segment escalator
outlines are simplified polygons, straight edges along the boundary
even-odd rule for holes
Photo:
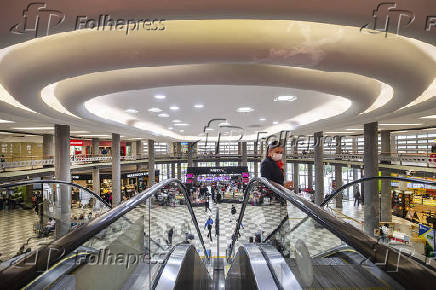
[[[99,217],[45,246],[31,252],[0,271],[0,289],[225,289],[289,289],[334,288],[430,289],[436,281],[436,274],[428,268],[384,245],[351,226],[341,222],[315,205],[294,195],[262,178],[254,178],[248,184],[231,239],[225,240],[224,226],[220,232],[220,212],[218,208],[215,219],[217,247],[214,258],[210,254],[212,249],[203,239],[197,218],[205,214],[203,209],[193,207],[185,187],[179,180],[171,179],[160,183],[145,191]],[[278,198],[265,205],[250,203],[250,196],[259,184],[274,194]],[[158,192],[170,189],[183,198],[184,202],[174,206],[161,206],[155,198]],[[220,243],[227,245],[231,241],[224,260],[220,256]],[[260,239],[251,239],[253,235],[257,235],[258,219],[263,226],[259,231]],[[227,228],[228,217],[222,216],[226,223]]]

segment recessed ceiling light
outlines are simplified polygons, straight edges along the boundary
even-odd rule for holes
[[[169,116],[170,115],[166,113],[162,113],[157,116],[163,118],[168,118]]]
[[[70,131],[70,133],[75,134],[82,134],[91,133],[88,131]]]
[[[407,123],[402,124],[398,124],[392,123],[393,124],[387,123],[383,123],[385,124],[378,124],[381,126],[419,126],[423,124],[411,123],[407,124]]]
[[[246,113],[254,111],[254,109],[250,107],[241,107],[237,109],[237,112],[244,113]]]
[[[0,132],[0,134],[5,135],[12,135],[16,133],[6,132]]]
[[[259,121],[266,121],[266,118],[260,118]]]
[[[224,122],[219,124],[220,128],[222,126],[230,126],[232,125],[228,122]]]
[[[147,110],[150,112],[158,113],[163,111],[162,110],[158,108],[154,107]]]
[[[204,105],[202,104],[196,104],[195,103],[194,108],[204,108]]]
[[[175,111],[181,109],[177,106],[172,106],[168,109]]]
[[[286,101],[291,102],[296,100],[298,98],[294,96],[279,96],[275,98],[274,97],[274,101]]]
[[[15,122],[7,120],[0,119],[0,123],[15,123]]]
[[[166,96],[164,95],[155,95],[154,98],[157,99],[161,100],[166,98]]]
[[[128,109],[126,110],[125,111],[125,112],[134,114],[138,113],[138,110],[132,109]]]
[[[182,121],[178,120],[174,120],[171,122],[176,123],[180,123]]]
[[[421,119],[436,119],[436,115],[428,115],[430,116],[421,117]]]
[[[276,125],[280,123],[278,121],[274,121],[273,124],[274,125]]]
[[[205,131],[213,131],[216,129],[212,128],[206,128]]]
[[[183,130],[178,131],[181,133],[182,133],[185,131]]]
[[[189,126],[189,124],[185,123],[176,123],[173,125],[178,126]]]
[[[362,131],[365,129],[360,129],[355,128],[351,129],[345,129],[348,131]]]
[[[175,128],[171,127],[168,127],[169,130],[173,130]]]

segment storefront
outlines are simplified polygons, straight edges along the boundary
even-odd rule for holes
[[[148,172],[127,172],[121,174],[121,188],[123,195],[132,196],[136,193],[140,192],[146,188],[148,183]],[[104,195],[112,192],[112,177],[111,173],[100,173],[100,195]],[[73,182],[92,190],[92,174],[73,174],[72,177]],[[159,181],[159,173],[158,169],[155,173],[155,182],[158,183]]]
[[[92,140],[80,139],[70,139],[70,156],[87,156],[91,154],[92,150]],[[97,155],[110,155],[111,151],[112,141],[99,141],[99,147]],[[121,156],[125,156],[127,152],[126,146],[126,142],[120,142],[120,152]]]
[[[218,182],[229,182],[233,181],[245,183],[248,183],[249,179],[248,166],[230,166],[228,167],[188,167],[187,170],[186,179],[187,183],[192,183],[195,181],[202,183],[205,182],[209,183]]]

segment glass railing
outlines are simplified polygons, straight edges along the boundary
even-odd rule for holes
[[[76,288],[109,289],[117,289],[137,283],[134,279],[139,279],[145,288],[151,287],[153,280],[157,275],[160,266],[171,251],[174,245],[181,243],[192,243],[207,261],[208,257],[206,247],[193,209],[186,188],[176,179],[170,179],[155,185],[96,218],[89,223],[78,227],[58,240],[54,240],[34,251],[27,253],[19,259],[0,270],[0,284],[6,288],[13,289],[31,285],[33,287],[42,288],[46,287],[50,276],[55,276],[57,281],[67,272],[62,272],[62,263],[80,255],[85,255],[86,262],[73,262]],[[60,271],[56,276],[52,271]],[[91,277],[101,277],[96,279]]]
[[[244,194],[244,201],[241,207],[230,246],[227,252],[227,260],[231,263],[239,246],[249,242],[266,243],[272,244],[282,255],[298,278],[300,283],[305,287],[322,287],[322,283],[331,287],[351,287],[360,278],[375,287],[384,287],[386,282],[394,288],[397,282],[407,289],[412,288],[426,289],[436,281],[436,272],[399,250],[382,243],[350,224],[338,219],[323,208],[297,195],[277,184],[273,184],[264,178],[253,178],[249,183]],[[353,264],[346,270],[354,273],[347,282],[344,278],[346,274],[343,267],[344,257],[328,259],[324,257],[338,256],[338,252],[344,253],[351,252],[347,264]],[[334,271],[326,268],[338,264]],[[255,233],[254,239],[250,238]],[[337,190],[342,190],[345,186]]]
[[[46,244],[81,225],[88,223],[111,209],[111,206],[90,190],[74,183],[65,183],[52,180],[41,180],[37,181],[29,181],[4,184],[0,185],[0,221],[3,238],[0,243],[1,260],[6,261],[35,249],[42,245]],[[71,206],[67,220],[69,220],[63,224],[67,224],[66,231],[61,233],[57,229],[61,222],[60,205],[59,201],[60,195],[64,192],[71,195]]]

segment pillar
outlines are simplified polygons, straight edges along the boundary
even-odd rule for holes
[[[336,189],[342,186],[343,182],[342,181],[342,166],[336,163],[335,168],[335,173]],[[335,136],[336,150],[336,154],[340,154],[342,153],[342,149],[341,136]],[[336,197],[336,208],[342,208],[343,206],[342,202],[343,200],[343,194],[341,191]]]
[[[55,180],[71,182],[70,159],[70,127],[67,125],[55,125]],[[57,193],[56,216],[56,220],[55,235],[57,239],[68,233],[71,225],[71,186],[65,185],[59,185],[59,189]]]
[[[256,140],[254,143],[254,158],[255,156],[254,161],[254,177],[258,177],[259,165],[259,163],[257,159],[258,157],[258,143]]]
[[[98,167],[92,169],[92,176],[93,188],[93,192],[99,195],[100,195],[100,171]]]
[[[364,171],[365,177],[369,177],[378,176],[378,122],[373,122],[364,125]],[[364,225],[365,232],[374,237],[374,230],[378,227],[379,219],[379,208],[378,185],[378,180],[373,180],[371,181],[366,181],[364,185]]]
[[[242,154],[241,142],[238,142],[238,165],[241,166],[242,164],[242,160],[240,159]]]
[[[148,142],[148,178],[149,176],[148,187],[149,187],[153,186],[155,183],[155,157],[154,140],[149,139]]]
[[[295,161],[293,163],[293,177],[294,191],[297,195],[299,192],[299,163]],[[298,153],[298,144],[296,141],[293,145],[292,151],[293,155],[297,155]]]
[[[380,215],[380,221],[385,222],[392,222],[392,211],[391,180],[382,180],[381,182]],[[391,157],[391,132],[384,129],[381,133],[381,157]],[[392,174],[388,168],[381,168],[381,176],[389,176]],[[383,164],[390,164],[390,161],[382,161]]]
[[[314,155],[315,177],[315,202],[318,206],[323,202],[324,198],[324,175],[323,152],[323,131],[314,133]]]
[[[247,142],[243,142],[239,143],[241,144],[241,165],[243,166],[247,166],[248,157],[247,154]]]
[[[44,134],[43,137],[43,159],[53,159],[55,154],[54,151],[54,136],[50,134]]]
[[[170,179],[171,177],[171,171],[170,173],[171,169],[170,163],[168,163],[166,164],[167,174],[167,179]]]
[[[112,133],[112,143],[111,147],[112,155],[112,206],[114,207],[120,204],[122,199],[121,198],[121,176],[120,153],[120,135],[115,133]]]
[[[98,155],[100,154],[99,149],[99,139],[97,139],[93,138],[92,141],[92,153],[90,153],[94,155]]]
[[[193,143],[189,142],[188,144],[188,148],[187,157],[188,167],[193,167],[193,155],[194,147]]]
[[[311,164],[307,164],[308,178],[308,189],[313,189],[313,165]]]
[[[181,162],[180,160],[177,164],[177,179],[181,180],[182,179],[182,175],[181,171],[182,173],[181,166]]]
[[[176,163],[172,162],[171,165],[171,178],[175,178],[176,176]]]

